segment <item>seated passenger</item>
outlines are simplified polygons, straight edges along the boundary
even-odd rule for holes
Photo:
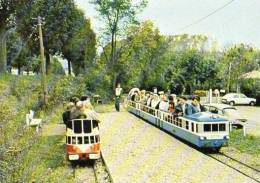
[[[96,121],[100,122],[98,118],[98,116],[96,112],[94,111],[92,106],[89,100],[84,100],[86,101],[78,101],[76,104],[76,108],[72,108],[70,112],[70,119],[83,119],[88,118],[86,119],[98,120]]]
[[[204,106],[200,104],[200,97],[198,96],[196,96],[192,98],[192,103],[191,103],[194,109],[195,113],[202,112],[208,111],[207,110]]]
[[[62,116],[64,124],[67,125],[70,119],[70,113],[71,109],[75,107],[74,103],[72,102],[68,102],[70,103],[66,104],[66,110],[67,111],[63,112]]]
[[[131,99],[131,101],[138,102],[140,100],[140,96],[138,91],[136,91],[132,94]]]
[[[169,105],[169,101],[167,99],[166,95],[162,94],[164,95],[161,95],[161,100],[159,104],[159,110],[166,112],[168,112]]]
[[[145,105],[147,100],[146,91],[144,90],[143,89],[140,93],[140,103]]]
[[[151,107],[155,109],[158,109],[159,107],[160,100],[158,95],[157,94],[153,94],[153,97],[151,103]]]
[[[175,106],[174,99],[172,95],[171,94],[168,98],[169,102],[169,105],[168,112],[173,113],[174,111]]]
[[[187,98],[185,96],[181,96],[178,101],[178,103],[176,107],[175,108],[174,114],[173,114],[175,117],[182,116],[190,115],[194,113],[193,110],[193,106],[192,108],[191,104],[187,103]]]
[[[149,93],[148,97],[147,95],[147,100],[146,105],[149,107],[151,107],[152,96],[153,95]]]

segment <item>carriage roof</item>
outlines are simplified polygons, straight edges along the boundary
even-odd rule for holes
[[[225,122],[229,121],[225,118],[219,115],[214,114],[207,112],[199,112],[201,113],[197,113],[190,115],[184,117],[194,121],[199,122]]]

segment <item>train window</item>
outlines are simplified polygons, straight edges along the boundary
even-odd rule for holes
[[[204,132],[210,132],[211,130],[211,124],[204,124]]]
[[[76,144],[76,137],[74,135],[72,138],[72,144]]]
[[[191,129],[193,133],[194,131],[194,123],[191,123]]]
[[[81,133],[82,133],[82,125],[81,120],[74,120],[74,133],[78,134]]]
[[[67,144],[71,144],[71,136],[68,136],[67,139]]]
[[[196,124],[196,133],[198,133],[198,124]]]
[[[97,127],[98,127],[98,123],[97,120],[92,120],[93,125],[93,129]]]
[[[68,121],[67,126],[66,127],[70,129],[72,129],[72,121]]]
[[[82,144],[82,137],[78,137],[78,144]]]
[[[182,127],[182,119],[179,119],[179,126]]]
[[[96,135],[95,138],[96,143],[100,142],[99,141],[99,135]]]
[[[84,138],[84,144],[89,144],[89,138],[90,137],[86,136]]]
[[[190,122],[186,121],[186,129],[189,130],[189,123]]]
[[[226,125],[224,124],[219,124],[219,131],[226,131]]]
[[[83,129],[84,133],[91,133],[92,129],[91,131],[91,120],[84,120],[83,122],[84,126],[83,124]]]
[[[94,136],[90,136],[90,138],[91,144],[95,143],[95,141]]]
[[[212,124],[212,131],[218,131],[218,124]]]
[[[173,116],[169,115],[169,122],[172,123],[173,123],[174,119],[173,121]]]

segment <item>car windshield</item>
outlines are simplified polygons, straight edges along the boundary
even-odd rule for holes
[[[234,108],[225,108],[224,110],[223,108],[223,113],[226,115],[232,115],[237,114],[237,110]]]
[[[247,98],[248,97],[243,94],[241,94],[242,99],[243,98]]]

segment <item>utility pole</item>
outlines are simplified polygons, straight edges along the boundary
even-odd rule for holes
[[[41,66],[42,78],[41,83],[43,91],[43,103],[45,107],[47,103],[47,94],[46,77],[46,69],[45,65],[44,48],[43,42],[42,27],[42,19],[39,15],[37,19],[38,21],[39,36],[40,50],[40,54]]]

